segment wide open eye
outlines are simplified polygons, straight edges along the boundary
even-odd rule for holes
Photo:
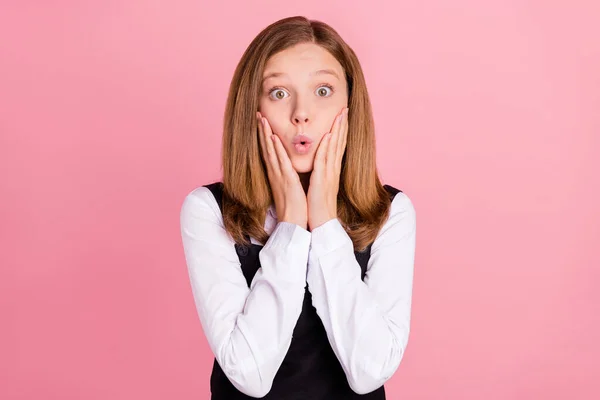
[[[271,89],[269,93],[269,96],[275,100],[280,100],[286,97],[286,96],[282,94],[287,94],[284,89],[277,87],[275,87]],[[275,97],[273,97],[273,94],[275,94]]]
[[[332,94],[329,94],[330,97],[333,93],[333,89],[331,85],[325,84],[326,85],[321,85],[317,90],[317,95],[321,97],[328,97],[327,95],[327,91],[328,91]],[[326,95],[321,95],[324,94]]]

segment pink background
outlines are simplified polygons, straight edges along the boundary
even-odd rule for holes
[[[403,189],[413,200],[419,217],[411,336],[404,360],[387,386],[388,399],[599,399],[600,273],[600,160],[600,7],[598,1],[473,1],[377,2],[305,1],[297,5],[279,1],[229,2],[231,1],[4,1],[0,3],[0,317],[0,399],[208,399],[212,357],[195,311],[179,233],[179,211],[185,195],[194,188],[220,178],[221,117],[231,76],[242,52],[258,32],[276,19],[299,14],[329,22],[358,53],[368,82],[376,119],[378,162],[383,181]]]

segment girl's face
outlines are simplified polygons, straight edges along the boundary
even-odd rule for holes
[[[313,43],[303,43],[275,54],[268,60],[264,71],[258,111],[267,119],[274,134],[278,136],[285,148],[295,170],[299,173],[312,171],[314,158],[322,137],[331,130],[336,116],[348,104],[347,85],[344,72],[341,65],[328,51]],[[299,134],[307,135],[312,141],[308,151],[297,150],[293,142],[294,137]]]

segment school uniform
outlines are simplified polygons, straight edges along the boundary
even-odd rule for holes
[[[363,252],[355,252],[350,239],[337,217],[310,231],[295,224],[277,220],[274,205],[268,209],[264,230],[271,235],[265,245],[248,236],[251,246],[237,245],[225,231],[222,219],[222,182],[216,182],[197,188],[186,196],[181,209],[181,232],[193,295],[201,324],[215,358],[210,378],[211,400],[230,400],[259,398],[285,400],[385,399],[385,383],[397,369],[405,350],[409,334],[416,227],[415,209],[407,195],[390,185],[384,185],[392,200],[390,215],[374,242]]]

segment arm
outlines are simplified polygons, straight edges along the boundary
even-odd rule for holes
[[[214,197],[208,188],[202,187],[191,192],[184,200],[180,214],[181,232],[186,262],[196,307],[202,327],[212,351],[227,377],[238,390],[252,397],[262,397],[270,391],[275,376],[290,346],[293,331],[301,311],[305,291],[307,262],[311,233],[293,223],[279,222],[259,254],[261,265],[253,279],[249,288],[243,275],[233,241],[224,228],[220,211]]]
[[[312,231],[307,280],[313,303],[324,325],[330,343],[346,374],[350,387],[358,394],[368,393],[382,386],[396,371],[404,354],[409,335],[416,228],[416,214],[410,199],[401,191],[393,199],[389,218],[373,243],[364,283],[361,279],[361,269],[355,257],[352,241],[337,218],[328,221]]]

